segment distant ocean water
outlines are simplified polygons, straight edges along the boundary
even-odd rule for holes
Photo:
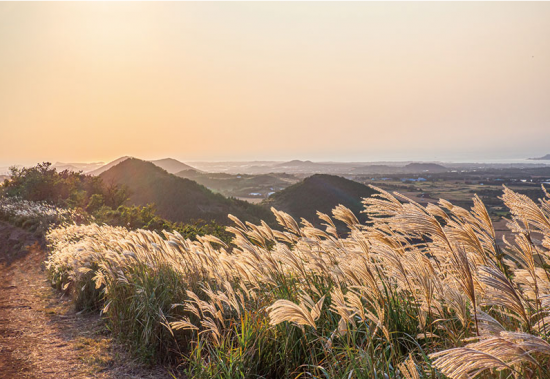
[[[445,160],[441,160],[442,163],[475,163],[498,164],[550,164],[550,160],[532,160],[524,158],[507,158],[493,159],[489,158],[485,159],[481,158],[482,159],[463,159]]]

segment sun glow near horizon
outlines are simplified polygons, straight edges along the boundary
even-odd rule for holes
[[[104,161],[124,155],[152,158],[171,156],[184,160],[309,159],[325,160],[444,159],[451,156],[486,157],[535,156],[546,152],[550,129],[550,51],[547,37],[550,33],[550,3],[98,3],[0,3],[0,127],[2,143],[0,162],[61,161]]]

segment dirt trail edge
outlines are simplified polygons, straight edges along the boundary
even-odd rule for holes
[[[43,268],[43,264],[46,254],[38,238],[33,234],[0,221],[0,379],[15,378],[63,379],[68,378],[173,378],[164,368],[151,369],[145,368],[130,360],[124,350],[114,344],[101,321],[97,315],[80,315],[75,312],[69,299],[63,297],[49,285]]]

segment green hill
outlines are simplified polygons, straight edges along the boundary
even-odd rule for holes
[[[274,217],[269,210],[252,204],[213,193],[205,187],[191,180],[178,177],[169,173],[152,163],[133,158],[129,158],[103,172],[100,176],[106,184],[126,185],[131,191],[129,202],[134,205],[155,204],[158,215],[172,221],[190,222],[201,219],[207,221],[214,220],[220,224],[228,225],[233,223],[226,217],[229,212],[242,220],[257,223],[262,219],[272,224]]]
[[[351,210],[363,224],[368,219],[363,213],[359,213],[363,210],[362,198],[368,197],[377,192],[360,183],[337,176],[321,174],[317,174],[306,178],[302,181],[274,194],[262,203],[263,206],[272,207],[288,213],[299,221],[302,217],[316,225],[321,223],[316,215],[316,210],[331,215],[332,209],[340,204],[345,206]],[[343,224],[338,224],[339,229],[343,228]]]

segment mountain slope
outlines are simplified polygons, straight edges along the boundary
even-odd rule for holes
[[[168,173],[175,174],[184,170],[191,170],[200,171],[186,164],[172,158],[166,158],[164,159],[155,160],[149,161],[152,163],[159,167],[160,167],[167,171]]]
[[[242,220],[257,223],[262,219],[272,223],[273,215],[269,211],[262,207],[213,193],[205,187],[193,181],[175,176],[158,167],[152,163],[133,158],[129,158],[99,175],[108,184],[126,185],[131,190],[130,203],[136,205],[143,205],[154,203],[160,216],[173,221],[190,222],[200,219],[207,221],[213,220],[224,225],[233,224],[226,216],[230,213],[238,217]]]
[[[75,172],[81,171],[84,173],[88,173],[97,169],[105,165],[103,162],[85,163],[69,163],[57,162],[51,166],[56,169],[58,172],[62,171],[67,170]]]
[[[321,174],[317,174],[307,178],[302,181],[274,194],[261,204],[265,207],[272,207],[286,212],[298,220],[302,217],[316,225],[320,225],[320,221],[316,215],[316,210],[330,215],[333,208],[340,204],[344,205],[352,211],[361,222],[365,222],[367,218],[364,214],[360,213],[363,209],[362,198],[370,196],[377,192],[372,189],[360,183],[356,182],[337,176]],[[338,224],[340,230],[344,224]]]
[[[276,167],[314,167],[318,165],[318,164],[313,162],[309,160],[304,161],[298,160],[291,160],[293,161],[284,162],[276,165]]]
[[[531,160],[550,160],[550,154],[546,154],[545,156],[536,158],[528,158]]]
[[[130,158],[131,157],[125,156],[123,156],[96,169],[87,173],[90,175],[97,176],[122,162]]]
[[[174,174],[183,170],[198,170],[186,164],[176,160],[172,158],[166,158],[162,159],[150,161],[155,165],[165,170],[169,173]],[[127,156],[123,156],[96,169],[92,171],[88,172],[88,174],[96,176],[101,174],[106,171],[131,157]]]

